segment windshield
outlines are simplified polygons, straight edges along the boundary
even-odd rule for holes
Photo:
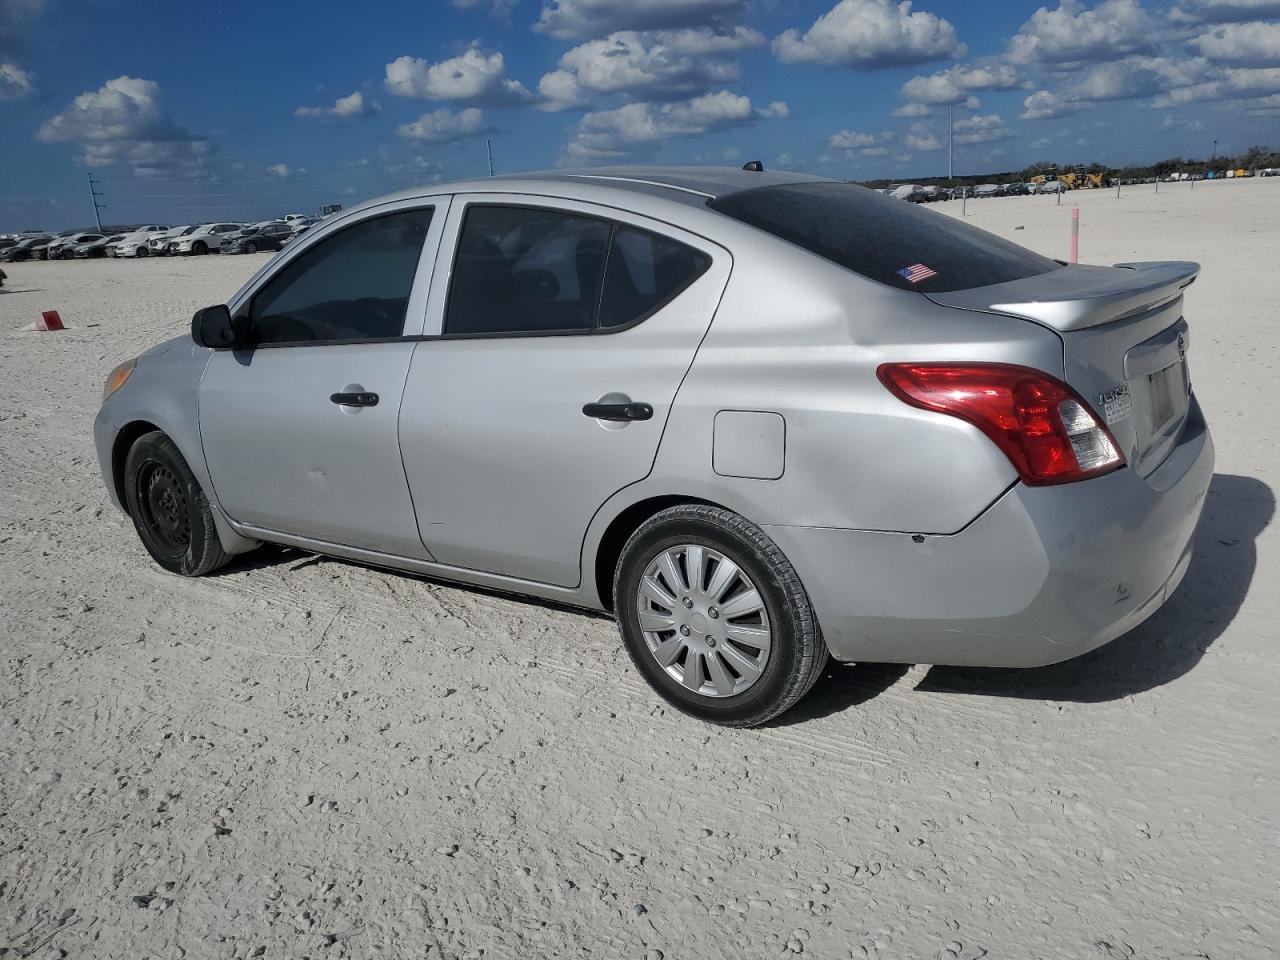
[[[755,188],[714,199],[707,204],[713,209],[779,237],[861,275],[901,289],[923,292],[946,292],[1006,282],[1057,270],[1062,264],[950,216],[849,183],[818,182]]]

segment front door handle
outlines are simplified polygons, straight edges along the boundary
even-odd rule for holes
[[[582,408],[583,414],[594,419],[619,422],[640,421],[652,419],[653,409],[650,404],[639,402],[627,402],[625,403],[587,403]]]
[[[369,392],[339,392],[331,394],[330,399],[332,403],[342,406],[367,407],[376,406],[380,400],[378,394]]]

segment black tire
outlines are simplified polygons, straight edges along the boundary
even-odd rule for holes
[[[148,248],[144,245],[139,247],[136,251],[135,256],[137,258],[144,258],[149,256],[149,252]]]
[[[243,244],[243,249],[246,254],[252,254],[257,251],[257,247],[253,241],[248,241]]]
[[[192,246],[191,250],[192,254],[199,256],[208,253],[208,246],[202,241],[196,241]]]
[[[139,438],[129,450],[124,467],[124,484],[128,510],[144,546],[159,565],[170,572],[189,577],[203,576],[225,565],[230,559],[217,536],[213,515],[207,499],[178,448],[164,433],[155,430]]]
[[[748,727],[765,723],[790,709],[811,689],[828,661],[828,653],[805,589],[787,558],[759,527],[736,514],[715,506],[688,504],[665,509],[642,524],[628,540],[621,553],[614,577],[614,607],[623,641],[634,664],[658,694],[677,709],[704,720],[725,726]],[[664,550],[683,544],[707,546],[731,560],[750,578],[763,600],[773,635],[769,654],[759,678],[740,694],[718,697],[693,692],[671,676],[650,651],[640,624],[638,592],[645,570]]]

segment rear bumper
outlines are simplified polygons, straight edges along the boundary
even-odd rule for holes
[[[961,533],[914,542],[910,533],[882,533],[810,527],[770,526],[765,529],[791,560],[808,591],[832,655],[839,660],[1010,667],[1040,666],[1075,657],[1120,636],[1152,615],[1176,589],[1189,565],[1193,537],[1213,472],[1214,447],[1199,407],[1194,403],[1181,440],[1161,466],[1144,479],[1131,468],[1079,483],[1045,487],[1014,486]]]

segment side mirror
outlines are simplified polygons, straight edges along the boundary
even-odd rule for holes
[[[215,349],[238,348],[241,344],[227,306],[220,304],[198,310],[193,316],[191,324],[192,339],[199,345]]]

